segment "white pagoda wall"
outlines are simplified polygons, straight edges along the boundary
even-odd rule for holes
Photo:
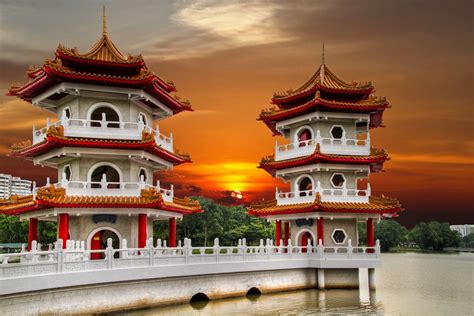
[[[356,175],[354,171],[344,171],[339,170],[335,171],[316,171],[312,173],[301,173],[297,175],[286,178],[290,185],[290,191],[297,191],[298,187],[296,183],[297,180],[302,174],[310,176],[313,180],[314,185],[313,188],[317,188],[316,187],[319,180],[323,189],[335,189],[332,184],[330,180],[334,173],[339,173],[344,175],[345,179],[345,187],[348,189],[357,189],[357,179],[364,174],[358,173]],[[369,176],[366,173],[365,176]]]
[[[148,125],[152,125],[153,120],[150,111],[144,108],[138,106],[127,99],[122,95],[116,95],[112,97],[110,94],[104,94],[104,97],[87,97],[81,96],[65,102],[65,103],[58,107],[57,116],[58,114],[58,120],[62,115],[62,111],[67,107],[71,108],[72,119],[88,119],[88,112],[91,107],[100,102],[104,102],[112,104],[120,113],[121,120],[124,122],[137,122],[139,113],[145,114]]]
[[[332,220],[325,217],[324,222],[324,245],[329,247],[334,246],[348,246],[348,241],[350,238],[353,246],[358,246],[358,240],[357,219],[338,219],[336,218]],[[298,227],[295,220],[290,220],[290,233],[293,246],[294,245],[301,245],[301,237],[305,231],[309,231],[316,240],[317,232],[317,223],[316,219],[313,219],[313,224],[310,226],[306,226]],[[343,244],[335,244],[331,237],[332,232],[333,233],[334,229],[343,229],[345,232],[347,237]],[[282,239],[284,235],[284,226],[282,223]],[[300,214],[303,216],[300,218],[304,219],[304,214]]]
[[[344,127],[345,133],[345,137],[349,139],[355,139],[357,136],[356,121],[333,121],[330,120],[326,121],[316,121],[309,123],[299,123],[293,124],[289,126],[291,128],[290,133],[290,137],[289,139],[291,143],[297,140],[296,134],[298,130],[301,126],[308,126],[312,128],[313,132],[313,137],[316,137],[316,132],[319,128],[321,137],[327,138],[331,138],[330,132],[331,128],[335,125]]]
[[[70,215],[69,224],[69,231],[72,240],[76,240],[87,241],[91,234],[97,229],[101,228],[105,230],[117,231],[119,234],[120,244],[125,237],[128,243],[129,248],[138,247],[138,215],[116,215],[116,223],[104,222],[94,223],[91,215],[82,215],[78,216]],[[153,236],[153,222],[151,218],[147,218],[147,237],[150,238]],[[101,214],[100,210],[88,209],[81,209],[82,212],[92,211],[96,214]],[[130,209],[130,214],[138,214],[141,209]],[[89,249],[90,245],[86,243],[86,248]]]
[[[88,172],[95,164],[103,162],[109,162],[115,164],[119,168],[123,177],[120,182],[139,182],[139,176],[138,176],[140,168],[145,168],[147,175],[146,183],[152,185],[153,183],[153,169],[150,167],[128,159],[128,158],[121,159],[117,158],[92,158],[80,157],[66,163],[62,163],[58,165],[58,179],[62,179],[63,167],[70,164],[72,171],[72,176],[71,181],[89,181],[88,176]]]

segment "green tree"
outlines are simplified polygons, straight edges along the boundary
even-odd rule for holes
[[[409,236],[410,241],[415,242],[421,249],[428,250],[432,250],[439,251],[447,247],[456,247],[460,245],[461,239],[459,233],[451,230],[448,223],[441,223],[432,221],[428,223],[422,222],[418,224],[410,231]]]
[[[14,216],[4,215],[0,215],[0,243],[26,243],[28,240],[28,221],[20,221],[18,217]]]
[[[467,248],[474,248],[474,233],[472,233],[462,238],[461,246]]]
[[[381,248],[382,251],[389,251],[393,247],[398,246],[402,242],[406,240],[408,231],[405,227],[401,225],[397,222],[393,220],[383,220],[378,223],[374,226],[375,239],[380,240]]]

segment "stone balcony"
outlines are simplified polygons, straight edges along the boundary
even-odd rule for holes
[[[285,160],[310,155],[315,151],[317,143],[319,144],[321,153],[326,154],[351,155],[362,156],[370,155],[370,133],[365,140],[355,139],[349,139],[344,136],[340,138],[325,138],[320,136],[320,132],[317,130],[316,138],[284,145],[279,145],[276,142],[275,149],[275,161]]]
[[[277,200],[277,205],[287,205],[294,204],[313,203],[315,200],[317,192],[320,194],[322,202],[345,202],[364,203],[368,203],[371,192],[370,183],[366,190],[341,188],[330,188],[326,189],[322,188],[318,182],[318,187],[312,190],[285,192],[278,191],[277,187],[274,198]]]
[[[53,185],[57,188],[63,188],[66,190],[65,194],[69,196],[126,196],[137,197],[141,195],[141,190],[152,188],[160,192],[164,201],[172,203],[174,196],[174,189],[172,184],[169,189],[162,188],[158,180],[155,186],[147,184],[143,181],[135,182],[107,182],[103,177],[102,181],[97,182],[91,181],[69,181],[63,178],[60,182]],[[45,187],[49,187],[49,178]],[[34,192],[35,194],[38,188],[34,188]]]
[[[174,153],[173,144],[173,138],[171,133],[169,137],[160,133],[158,125],[155,130],[148,126],[141,121],[135,122],[127,122],[107,121],[104,114],[102,120],[70,119],[64,116],[58,121],[52,124],[48,121],[45,127],[38,129],[33,128],[33,145],[43,141],[49,128],[52,126],[64,126],[64,136],[69,137],[97,138],[104,139],[137,140],[141,140],[143,131],[154,133],[156,144],[169,151]]]

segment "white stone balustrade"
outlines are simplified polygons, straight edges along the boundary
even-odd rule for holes
[[[169,202],[173,202],[174,194],[174,188],[172,184],[169,189],[162,188],[159,180],[156,182],[156,186],[149,185],[142,179],[138,182],[107,182],[104,174],[100,182],[94,181],[68,181],[64,173],[62,179],[60,182],[53,184],[57,187],[66,189],[66,195],[71,196],[140,196],[141,190],[151,188],[155,189],[161,193],[164,201]],[[33,194],[36,195],[38,189],[35,185],[33,189]],[[46,188],[50,185],[50,180],[47,178]]]
[[[70,119],[63,115],[60,120],[51,125],[49,118],[45,127],[37,130],[33,126],[33,145],[44,140],[48,129],[52,126],[64,126],[64,136],[75,137],[111,139],[138,140],[142,138],[142,131],[153,132],[155,135],[155,140],[156,144],[169,151],[174,153],[173,142],[173,138],[171,132],[169,137],[160,133],[158,125],[155,130],[142,122],[141,116],[138,122],[125,122],[107,121],[104,112],[101,120]]]
[[[185,238],[184,243],[179,242],[177,247],[166,247],[166,243],[158,239],[155,247],[151,238],[147,241],[145,248],[128,248],[126,239],[122,240],[120,249],[114,249],[110,237],[107,241],[107,248],[100,250],[86,250],[83,242],[68,240],[63,250],[63,240],[59,240],[54,244],[54,249],[50,246],[48,250],[42,251],[35,240],[32,244],[32,250],[19,253],[0,254],[0,280],[22,278],[26,283],[29,277],[56,274],[71,273],[80,278],[80,273],[102,270],[129,269],[144,267],[184,266],[189,265],[200,266],[204,264],[217,266],[223,263],[236,263],[234,272],[240,272],[254,266],[256,262],[264,263],[265,269],[272,269],[273,262],[279,266],[282,261],[287,262],[289,267],[293,266],[292,262],[297,262],[303,266],[335,268],[340,267],[353,268],[378,266],[380,259],[380,244],[378,240],[375,247],[353,247],[349,239],[348,246],[327,247],[322,245],[312,245],[310,241],[307,246],[293,246],[291,240],[284,247],[281,239],[280,246],[276,246],[273,240],[267,239],[266,244],[262,239],[258,246],[248,246],[245,239],[240,239],[237,246],[221,246],[217,237],[214,241],[214,245],[209,247],[192,247],[190,239]],[[91,253],[102,253],[104,259],[91,260]],[[181,269],[184,277],[189,269]]]
[[[321,153],[328,154],[355,155],[362,156],[370,154],[370,134],[367,134],[367,138],[365,140],[353,139],[347,139],[343,134],[343,137],[339,139],[321,137],[319,129],[317,130],[316,137],[313,139],[283,145],[279,145],[276,141],[275,150],[275,161],[279,161],[289,159],[306,156],[312,154],[315,150],[317,144],[319,144]]]
[[[329,189],[322,188],[319,180],[316,188],[311,190],[287,192],[281,192],[276,187],[275,197],[278,205],[284,205],[306,203],[311,203],[315,201],[316,193],[320,194],[322,202],[345,202],[364,203],[368,203],[371,192],[370,182],[367,185],[367,189],[363,190],[357,189],[337,188],[327,188]]]

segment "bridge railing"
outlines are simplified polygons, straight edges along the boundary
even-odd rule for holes
[[[106,249],[94,250],[87,250],[83,241],[67,241],[64,250],[62,239],[49,246],[48,250],[41,250],[41,245],[33,241],[31,251],[26,251],[24,246],[21,253],[0,254],[0,280],[28,276],[75,272],[160,266],[174,266],[193,264],[214,264],[222,262],[230,263],[285,260],[317,259],[326,261],[337,260],[350,260],[354,259],[375,260],[379,259],[380,253],[380,245],[378,240],[375,247],[352,247],[350,239],[347,246],[327,247],[321,244],[313,245],[309,242],[307,246],[293,246],[290,239],[287,246],[283,246],[283,240],[277,245],[268,238],[265,243],[261,240],[259,246],[248,246],[245,239],[240,239],[237,246],[221,246],[217,237],[211,247],[193,247],[190,239],[185,238],[183,243],[179,242],[177,247],[167,247],[166,241],[157,240],[155,247],[151,238],[147,242],[145,248],[127,248],[127,240],[123,239],[121,243],[121,248],[114,249],[112,245],[113,241],[109,237]]]

